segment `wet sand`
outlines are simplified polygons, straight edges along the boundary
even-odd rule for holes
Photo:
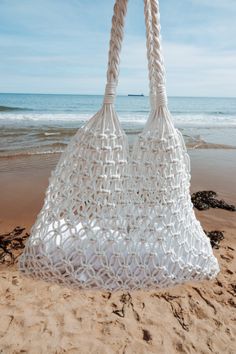
[[[0,232],[7,232],[12,228],[18,225],[26,227],[29,230],[42,206],[45,192],[48,184],[48,179],[59,158],[60,154],[53,154],[51,155],[38,155],[8,158],[0,158],[0,194],[1,198],[0,209]],[[200,190],[214,190],[218,193],[220,197],[224,198],[231,203],[236,203],[236,150],[213,150],[207,149],[205,150],[189,150],[191,159],[192,173],[191,190],[194,192]]]
[[[198,353],[232,354],[236,352],[236,300],[236,259],[235,255],[236,245],[236,213],[217,209],[211,209],[206,211],[195,211],[205,230],[223,230],[225,238],[214,252],[220,263],[221,271],[216,280],[185,285],[163,291],[136,292],[128,293],[120,292],[112,294],[98,291],[88,292],[70,290],[54,285],[22,278],[17,271],[16,266],[0,265],[0,352],[5,354],[20,353],[95,353],[99,354],[110,353],[153,353],[157,354]],[[58,160],[58,155],[0,159],[0,233],[9,231],[18,225],[30,229],[41,207],[50,172]],[[236,150],[190,150],[192,170],[192,191],[212,189],[228,202],[236,204]]]
[[[52,169],[54,169],[59,158],[58,154],[53,155],[39,155],[21,157],[5,158],[0,158],[0,193],[1,197],[0,216],[0,232],[6,232],[18,225],[24,226],[29,230],[34,222],[43,204],[44,197],[48,182]]]

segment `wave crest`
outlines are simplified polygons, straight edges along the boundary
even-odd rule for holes
[[[0,106],[0,112],[5,112],[16,111],[29,110],[29,109],[17,107],[5,106]]]

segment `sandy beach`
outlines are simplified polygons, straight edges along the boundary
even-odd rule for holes
[[[123,0],[103,1],[21,1],[0,1],[0,289],[0,354],[236,354],[236,48],[236,1],[162,1],[154,0],[134,1]],[[189,195],[189,161],[192,169]],[[64,151],[58,169],[51,175]],[[150,286],[171,286],[163,289]],[[111,291],[116,288],[133,290]]]
[[[121,292],[113,293],[97,291],[74,291],[55,285],[23,278],[18,273],[16,265],[0,264],[0,309],[1,313],[0,334],[0,352],[5,354],[20,353],[102,353],[161,353],[202,353],[234,354],[236,350],[236,304],[235,300],[236,282],[235,274],[236,266],[235,256],[236,242],[236,218],[234,212],[216,209],[210,209],[206,211],[195,211],[205,230],[223,230],[225,238],[214,252],[220,263],[221,271],[216,280],[209,282],[194,283],[161,291],[137,292]],[[17,226],[25,227],[29,231],[42,205],[45,191],[50,173],[58,160],[59,154],[52,155],[6,158],[0,159],[0,193],[1,197],[0,212],[0,233],[8,232]],[[235,150],[204,150],[190,150],[192,169],[192,191],[213,189],[228,202],[236,204],[236,188],[235,184],[236,166],[236,157]]]

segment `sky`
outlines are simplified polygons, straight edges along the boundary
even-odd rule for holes
[[[0,0],[0,92],[27,93],[55,93],[100,94],[104,92],[111,22],[114,0]],[[236,97],[236,0],[160,0],[163,48],[166,70],[168,96]],[[117,94],[140,93],[148,94],[148,81],[143,4],[143,0],[129,0],[125,31],[125,37],[121,55],[120,77]]]

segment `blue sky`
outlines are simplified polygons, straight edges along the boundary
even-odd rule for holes
[[[104,90],[108,47],[112,13],[114,0],[0,0],[0,92],[64,93],[101,94]],[[172,96],[236,96],[236,0],[160,0],[163,46],[166,66],[168,94]],[[118,90],[120,94],[148,92],[146,51],[145,46],[145,32],[143,14],[143,0],[129,0],[128,12],[126,24],[124,46],[122,51],[121,60],[120,80]]]

